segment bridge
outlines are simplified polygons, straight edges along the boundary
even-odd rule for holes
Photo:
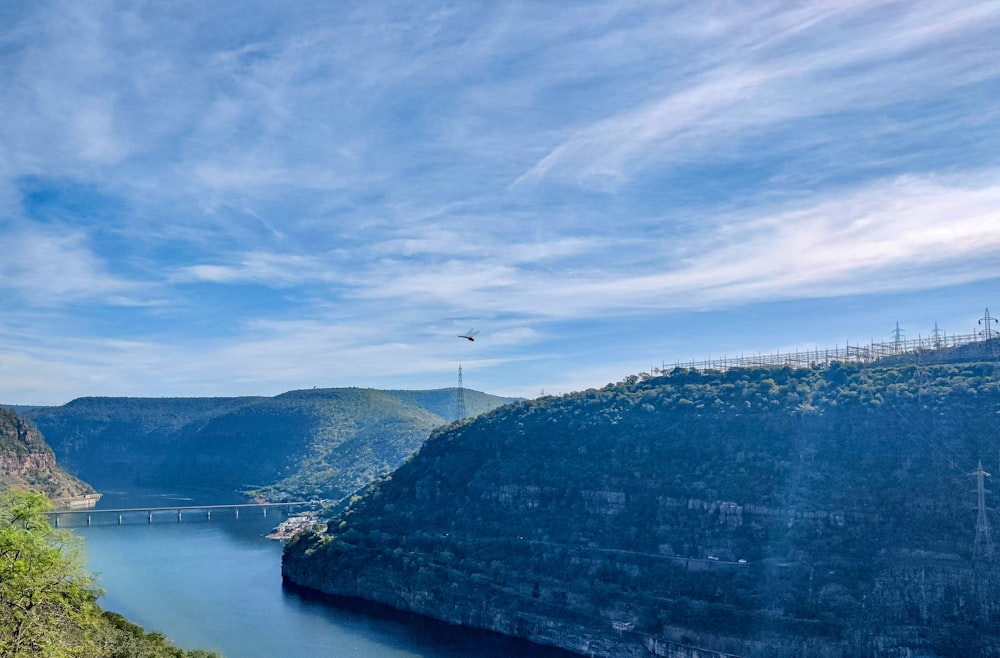
[[[176,516],[176,522],[182,522],[186,512],[190,518],[194,514],[211,521],[213,512],[232,512],[237,520],[241,511],[261,511],[265,517],[269,509],[287,509],[303,506],[317,507],[327,501],[314,500],[312,501],[303,501],[268,503],[247,503],[177,506],[167,506],[99,509],[92,508],[76,510],[70,509],[52,510],[45,513],[53,520],[54,527],[59,527],[61,517],[78,518],[85,515],[87,526],[91,526],[95,516],[117,515],[117,524],[122,526],[126,516],[139,517],[145,513],[147,523],[153,523],[154,514]]]

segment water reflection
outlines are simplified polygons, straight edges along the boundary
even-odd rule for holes
[[[298,606],[306,614],[314,614],[328,619],[335,618],[338,625],[367,634],[376,633],[390,640],[395,647],[407,647],[408,655],[424,658],[466,658],[472,655],[481,658],[581,658],[577,655],[550,647],[545,647],[495,633],[455,626],[391,608],[380,604],[341,597],[324,595],[313,591],[286,585],[283,590],[288,605]]]

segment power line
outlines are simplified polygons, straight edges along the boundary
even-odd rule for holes
[[[789,366],[799,368],[807,368],[827,366],[833,362],[871,364],[884,358],[959,347],[982,342],[983,332],[967,334],[948,334],[936,327],[931,337],[919,337],[915,339],[906,339],[904,330],[897,325],[888,342],[877,342],[873,340],[867,344],[848,345],[830,348],[768,354],[760,353],[754,355],[701,360],[679,361],[674,362],[674,367],[695,370],[717,370],[724,371],[740,368],[768,368]],[[653,368],[653,375],[668,372],[666,362],[662,368]],[[1000,337],[1000,332],[993,330],[992,337]],[[990,321],[998,321],[991,317]]]

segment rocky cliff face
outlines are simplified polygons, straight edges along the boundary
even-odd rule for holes
[[[969,476],[981,456],[993,454],[1000,403],[1000,381],[989,364],[900,366],[713,373],[674,372],[671,376],[510,406],[434,434],[412,460],[377,484],[320,532],[304,535],[287,545],[282,567],[286,582],[337,595],[369,599],[453,623],[484,628],[599,657],[672,656],[815,657],[1000,656],[1000,570],[987,555],[977,525],[975,479]]]
[[[92,487],[65,472],[56,463],[55,455],[38,431],[12,411],[0,407],[0,490],[20,488],[42,493],[53,499],[72,499],[95,493]]]

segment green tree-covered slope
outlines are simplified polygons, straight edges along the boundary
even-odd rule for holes
[[[93,488],[67,473],[56,464],[55,455],[40,433],[31,425],[11,410],[0,407],[0,491],[17,488],[38,492],[52,498],[69,498],[93,493]]]
[[[372,389],[347,388],[292,391],[275,397],[214,398],[80,398],[63,406],[34,409],[27,414],[45,434],[60,460],[67,468],[100,488],[153,487],[200,487],[243,491],[271,499],[311,498],[338,499],[350,494],[379,476],[389,472],[420,446],[433,428],[453,420],[455,389],[432,391],[380,391]],[[486,411],[507,402],[504,398],[465,390],[468,413]]]
[[[968,474],[980,463],[996,465],[1000,446],[1000,378],[991,363],[921,364],[905,362],[880,366],[834,366],[820,370],[734,370],[724,373],[676,372],[656,379],[634,379],[602,389],[511,405],[435,433],[415,456],[329,523],[328,532],[304,535],[286,547],[284,571],[286,582],[338,595],[363,597],[461,624],[489,628],[595,656],[665,655],[694,646],[744,656],[899,656],[912,649],[943,656],[1000,656],[1000,576],[994,562],[973,559],[977,536],[976,479]]]
[[[159,634],[146,632],[117,614],[102,610],[96,602],[101,593],[85,570],[79,539],[70,532],[53,529],[43,512],[52,507],[42,494],[23,492],[2,492],[0,496],[0,656],[7,658],[61,658],[69,656],[84,656],[88,658],[209,658],[216,655],[202,651],[187,652],[172,646]]]

